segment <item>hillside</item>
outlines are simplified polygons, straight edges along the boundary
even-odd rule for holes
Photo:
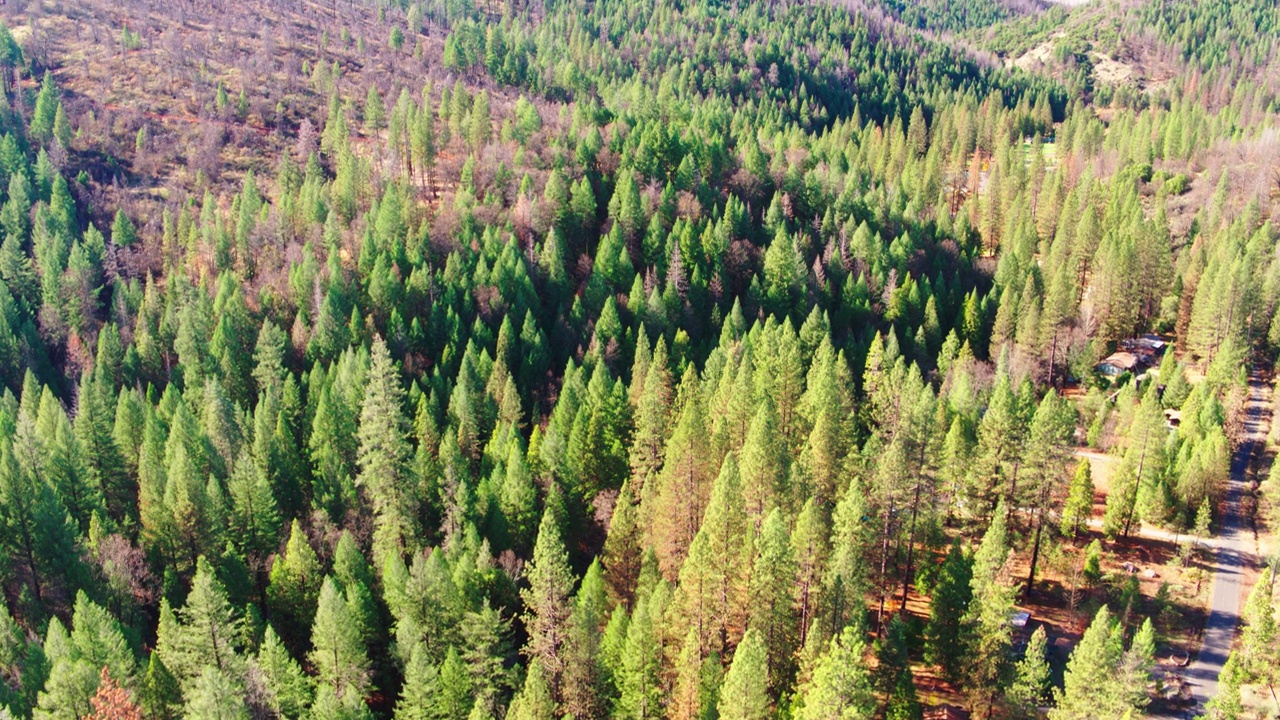
[[[0,708],[18,718],[742,719],[915,718],[950,708],[982,717],[1102,718],[1205,711],[1172,659],[1194,654],[1209,612],[1231,604],[1209,590],[1224,566],[1208,536],[1241,520],[1269,541],[1274,515],[1259,386],[1280,348],[1280,132],[1273,5],[1115,0],[1068,7],[1021,0],[805,2],[577,0],[260,0],[196,2],[9,0],[0,11]],[[1211,712],[1263,712],[1276,607],[1264,563],[1247,557],[1238,589],[1258,588]],[[1216,639],[1236,624],[1218,613]]]

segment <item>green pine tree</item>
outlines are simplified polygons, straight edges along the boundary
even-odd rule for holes
[[[1077,536],[1080,525],[1088,520],[1092,511],[1094,488],[1091,471],[1091,463],[1087,460],[1082,460],[1078,464],[1069,487],[1067,500],[1063,507],[1061,518],[1060,531],[1065,536],[1073,538]]]
[[[244,620],[227,599],[226,591],[215,575],[212,566],[201,556],[184,606],[175,613],[168,608],[167,601],[162,601],[157,646],[160,659],[179,681],[185,692],[189,692],[200,678],[204,669],[211,668],[219,672],[228,681],[242,679],[246,666],[243,654],[246,639]]]
[[[646,484],[643,508],[650,525],[650,543],[655,547],[664,576],[675,579],[699,527],[709,496],[714,473],[705,422],[705,411],[700,400],[699,385],[695,371],[690,366],[682,380],[679,396],[682,406],[675,428],[666,444],[665,461],[658,476]]]
[[[965,679],[967,688],[977,706],[993,707],[1008,681],[1008,656],[1012,638],[1009,618],[1013,610],[1016,590],[1008,584],[1004,575],[1004,567],[1010,554],[1005,521],[1006,512],[1003,501],[996,508],[992,522],[974,556],[971,583],[972,598],[962,621],[966,631]]]
[[[434,701],[439,688],[438,668],[430,662],[425,645],[418,644],[414,649],[404,669],[404,682],[400,698],[396,704],[394,714],[395,720],[430,720],[436,717],[434,713]]]
[[[792,593],[796,575],[796,568],[785,521],[778,509],[774,508],[765,519],[756,544],[758,553],[750,579],[750,609],[747,627],[759,633],[768,653],[770,684],[775,693],[780,692],[791,675],[799,631],[792,604]]]
[[[291,656],[272,627],[267,626],[257,656],[257,666],[262,672],[264,683],[269,694],[268,703],[274,712],[290,720],[302,718],[310,706],[314,691],[312,679],[303,672],[301,667]]]
[[[227,491],[230,501],[230,509],[227,525],[231,542],[245,555],[254,569],[262,568],[267,557],[278,545],[280,526],[280,516],[273,491],[266,476],[248,454],[244,452],[236,461],[227,483]]]
[[[403,552],[418,536],[415,529],[416,505],[412,492],[409,462],[411,455],[403,409],[403,395],[397,371],[392,362],[385,342],[378,336],[372,346],[369,372],[359,425],[359,472],[356,482],[367,492],[375,514],[374,545],[375,557],[385,557],[389,551]]]
[[[1049,714],[1050,720],[1069,720],[1106,717],[1121,717],[1142,709],[1146,703],[1146,686],[1154,639],[1149,624],[1137,636],[1129,654],[1123,650],[1124,627],[1114,620],[1107,607],[1102,606],[1072,653],[1066,669],[1063,688],[1053,690],[1056,706]]]
[[[311,636],[312,648],[308,656],[316,668],[319,681],[331,687],[340,699],[348,694],[358,698],[364,698],[370,689],[370,663],[362,629],[353,616],[352,609],[331,577],[326,577],[320,589]]]
[[[1044,627],[1040,626],[1033,633],[1025,651],[1024,657],[1014,666],[1014,679],[1009,688],[1006,699],[1012,713],[1020,717],[1028,718],[1037,717],[1039,708],[1046,696],[1050,685],[1050,669],[1047,653],[1047,641]]]
[[[825,653],[820,657],[809,682],[800,689],[798,709],[795,716],[799,720],[854,720],[873,717],[877,704],[865,658],[865,644],[857,627],[847,627],[837,637],[832,639]]]
[[[520,592],[526,609],[523,619],[529,638],[524,651],[532,659],[537,659],[553,698],[558,705],[562,700],[565,663],[564,645],[569,635],[569,621],[573,608],[570,598],[574,581],[554,513],[550,507],[543,514],[530,568],[527,572],[529,587]]]
[[[556,704],[551,695],[551,691],[542,672],[540,664],[535,657],[530,661],[523,687],[512,701],[506,716],[509,720],[555,720],[559,717],[556,713]],[[657,714],[642,716],[656,718]]]
[[[303,647],[313,625],[316,605],[324,578],[324,574],[317,556],[299,522],[296,518],[291,524],[290,533],[284,553],[277,555],[271,569],[266,596],[268,609],[276,626],[287,644],[295,648]]]
[[[685,617],[699,632],[701,646],[705,652],[719,652],[736,639],[730,636],[731,628],[738,626],[746,611],[747,553],[747,518],[743,501],[741,481],[735,458],[730,454],[725,458],[700,527],[689,549],[689,553],[680,571],[680,587],[686,600]]]
[[[150,655],[146,672],[138,684],[138,701],[147,717],[168,720],[178,717],[182,699],[181,690],[177,681],[160,660],[160,654],[153,651]]]
[[[251,716],[249,708],[245,700],[243,688],[214,666],[206,666],[201,673],[193,682],[191,689],[187,693],[183,716],[191,720],[248,720]]]
[[[733,659],[725,676],[717,715],[723,720],[764,720],[770,717],[772,710],[767,688],[768,673],[767,650],[759,633],[749,629],[735,651]]]
[[[42,720],[72,720],[89,714],[92,708],[90,701],[98,689],[103,668],[107,668],[112,678],[126,685],[131,685],[136,662],[119,624],[109,612],[90,601],[84,592],[79,592],[76,599],[73,617],[73,628],[69,636],[56,618],[51,625],[45,645],[49,665],[48,676],[33,715]]]
[[[655,592],[651,597],[642,597],[637,602],[627,630],[627,635],[621,658],[621,671],[616,678],[619,691],[619,698],[615,706],[615,714],[618,718],[628,720],[649,720],[663,717],[662,700],[664,696],[660,673],[662,669],[663,653],[659,631],[655,618],[660,622],[663,610],[660,593]]]
[[[565,669],[563,682],[565,709],[575,717],[598,717],[606,714],[605,695],[605,670],[601,658],[600,643],[607,616],[608,601],[600,562],[596,560],[589,567],[575,596],[573,610],[568,620],[568,635],[564,645]]]
[[[943,676],[951,682],[960,682],[966,668],[964,616],[972,597],[972,566],[957,542],[953,544],[944,561],[934,586],[930,606],[930,617],[925,630],[925,646],[927,659],[941,668]]]

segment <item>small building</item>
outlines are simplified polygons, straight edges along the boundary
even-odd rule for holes
[[[1112,377],[1118,376],[1126,372],[1133,371],[1138,365],[1138,357],[1133,353],[1126,351],[1115,352],[1097,364],[1096,368],[1101,374]]]
[[[1145,334],[1137,337],[1121,340],[1118,344],[1119,350],[1133,354],[1140,365],[1149,366],[1157,365],[1167,348],[1167,343],[1157,335],[1151,334]]]
[[[1146,369],[1156,367],[1168,348],[1168,343],[1155,334],[1145,334],[1140,336],[1120,340],[1117,344],[1117,351],[1097,364],[1096,371],[1105,376],[1115,377],[1127,372],[1138,373]]]
[[[1033,628],[1031,612],[1016,610],[1010,616],[1012,650],[1017,655],[1024,653],[1030,639]]]

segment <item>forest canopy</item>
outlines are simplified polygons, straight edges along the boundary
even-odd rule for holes
[[[1086,24],[1100,8],[1052,9],[1001,0],[899,2],[361,0],[345,3],[9,2],[0,39],[0,714],[42,720],[90,718],[513,718],[918,718],[939,696],[985,717],[1136,718],[1157,698],[1154,659],[1185,644],[1196,609],[1113,567],[1111,553],[1149,526],[1185,538],[1186,569],[1215,521],[1242,440],[1250,372],[1280,351],[1279,179],[1275,12],[1263,3],[1141,2],[1142,23]],[[1191,69],[1150,82],[1106,82],[1099,51],[1108,34],[1183,58]],[[1256,591],[1233,686],[1264,683],[1274,600]],[[1057,17],[1067,29],[1034,68],[1012,59],[1038,46]],[[1048,605],[1072,620],[1016,629],[1009,617]],[[1104,363],[1143,341],[1162,351],[1111,375]]]

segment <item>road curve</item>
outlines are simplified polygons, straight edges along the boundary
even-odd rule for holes
[[[1206,702],[1216,694],[1219,676],[1231,650],[1244,598],[1243,577],[1246,570],[1253,562],[1253,538],[1244,526],[1240,513],[1240,499],[1247,486],[1247,475],[1254,453],[1262,448],[1268,431],[1269,388],[1264,380],[1253,375],[1250,379],[1250,390],[1246,408],[1245,437],[1233,455],[1230,476],[1216,540],[1212,545],[1214,573],[1211,586],[1209,612],[1200,648],[1186,675],[1195,702],[1192,715],[1202,712]]]

